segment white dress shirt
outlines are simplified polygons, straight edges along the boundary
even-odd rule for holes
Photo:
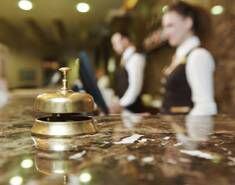
[[[191,52],[187,58],[186,67],[186,77],[192,92],[192,99],[194,106],[191,111],[189,115],[213,115],[217,113],[217,107],[214,98],[214,79],[213,81],[215,66],[214,59],[208,50],[199,47],[200,45],[200,41],[198,37],[192,36],[185,41],[177,48],[176,53],[176,63],[182,61],[182,58],[185,58],[188,53],[194,48],[196,48]]]
[[[128,106],[134,103],[137,98],[140,94],[142,89],[143,84],[144,72],[145,65],[146,59],[145,61],[145,56],[139,53],[137,53],[135,47],[128,47],[124,52],[122,56],[122,61],[124,61],[124,66],[128,74],[128,82],[129,84],[127,89],[123,96],[122,96],[120,100],[120,104],[123,108],[124,107]]]

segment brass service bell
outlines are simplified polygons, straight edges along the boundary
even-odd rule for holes
[[[36,148],[44,150],[59,151],[76,150],[76,142],[75,137],[80,135],[89,134],[93,134],[97,132],[95,125],[95,121],[93,117],[88,115],[94,111],[94,101],[92,96],[87,93],[83,92],[73,92],[72,90],[68,90],[67,72],[71,69],[67,67],[63,67],[59,69],[63,75],[62,83],[63,85],[61,89],[56,92],[50,93],[44,93],[37,96],[34,106],[34,110],[39,113],[49,114],[49,116],[45,116],[40,118],[36,118],[33,126],[31,130],[32,137]]]

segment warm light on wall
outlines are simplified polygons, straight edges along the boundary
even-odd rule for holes
[[[87,13],[90,9],[90,8],[89,4],[84,2],[81,2],[77,4],[76,7],[77,11],[83,13]]]
[[[215,5],[217,6],[213,6],[211,9],[211,14],[216,15],[222,14],[224,11],[224,7],[220,5]]]
[[[20,0],[18,3],[19,8],[23,10],[28,11],[32,9],[33,7],[33,5],[31,1],[27,0]]]

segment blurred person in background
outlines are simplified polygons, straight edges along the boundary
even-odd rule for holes
[[[146,59],[144,55],[138,52],[136,47],[129,33],[124,31],[120,31],[113,34],[111,38],[111,42],[114,50],[118,55],[121,55],[121,60],[117,75],[117,79],[115,80],[115,84],[117,87],[117,92],[115,92],[118,96],[120,98],[118,102],[114,102],[112,106],[111,104],[110,111],[112,113],[120,113],[123,109],[128,111],[132,113],[138,113],[143,112],[143,105],[140,97],[143,85],[144,72]]]
[[[180,1],[169,6],[167,10],[164,14],[162,20],[163,31],[166,38],[171,46],[176,47],[176,52],[171,63],[164,71],[164,77],[162,80],[165,90],[161,112],[165,114],[179,114],[202,115],[213,115],[217,113],[217,106],[214,99],[214,77],[215,63],[213,57],[209,51],[203,47],[204,42],[210,34],[210,19],[209,14],[203,8]]]
[[[8,101],[9,96],[8,93],[8,87],[6,79],[5,68],[5,62],[7,61],[5,61],[7,57],[8,51],[7,47],[1,44],[0,45],[0,108],[4,106]]]
[[[78,55],[79,67],[79,75],[78,73],[79,79],[77,79],[72,89],[76,91],[84,91],[88,93],[93,96],[95,102],[98,107],[101,114],[109,114],[109,110],[107,105],[105,101],[105,96],[104,98],[97,84],[97,80],[96,78],[95,71],[92,65],[92,62],[87,52],[88,51],[83,50],[85,51],[80,51]]]

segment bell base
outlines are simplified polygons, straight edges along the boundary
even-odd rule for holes
[[[97,130],[95,126],[95,121],[93,118],[84,116],[70,116],[68,117],[64,116],[60,117],[48,116],[50,117],[45,117],[37,119],[36,119],[34,124],[31,130],[31,134],[34,142],[34,144],[37,149],[53,151],[63,151],[76,150],[78,149],[75,143],[76,140],[75,137],[76,136],[88,134],[94,134],[98,131]]]

